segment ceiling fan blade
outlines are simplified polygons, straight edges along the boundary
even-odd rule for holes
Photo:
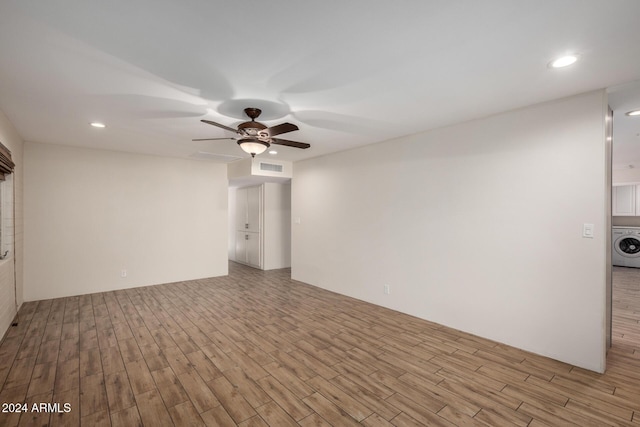
[[[236,138],[227,137],[225,138],[208,138],[192,139],[192,141],[205,141],[222,140],[233,140]]]
[[[202,119],[201,122],[211,125],[227,130],[231,132],[237,133],[237,130],[221,124],[208,120]]]
[[[310,144],[287,140],[275,138],[272,138],[270,143],[274,144],[288,146],[298,148],[305,149],[310,147]]]
[[[283,123],[263,130],[266,132],[272,137],[280,134],[289,132],[294,131],[300,129],[295,124],[287,123]]]

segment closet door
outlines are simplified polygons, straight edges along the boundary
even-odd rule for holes
[[[259,233],[238,231],[236,234],[236,261],[256,267],[261,267],[260,262],[260,237]]]
[[[247,190],[246,199],[247,220],[248,226],[247,230],[254,232],[261,232],[261,225],[260,227],[261,220],[261,187],[250,187],[246,189]]]
[[[261,267],[260,262],[260,233],[247,232],[249,233],[245,233],[246,252],[247,261],[245,262],[248,264],[257,267]]]
[[[262,268],[261,258],[262,240],[261,230],[262,214],[262,190],[260,186],[236,189],[236,238],[235,249],[236,261],[242,263],[258,268]]]
[[[241,231],[236,231],[236,240],[235,251],[236,261],[243,263],[248,263],[247,250],[247,243],[248,241],[246,237],[248,233]]]
[[[248,192],[246,188],[242,188],[236,190],[236,230],[240,231],[248,229],[248,223],[247,200],[247,194]]]

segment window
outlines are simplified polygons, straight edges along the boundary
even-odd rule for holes
[[[0,142],[0,259],[4,259],[13,252],[14,230],[14,218],[13,177],[12,173],[15,166],[11,158],[11,152]]]
[[[13,252],[14,236],[14,223],[13,219],[14,211],[13,206],[14,202],[13,197],[13,174],[9,175],[5,175],[5,180],[0,182],[0,260],[11,256]]]

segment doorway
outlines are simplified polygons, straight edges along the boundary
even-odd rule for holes
[[[640,268],[614,265],[622,263],[612,260],[613,243],[612,235],[616,226],[640,230],[640,116],[628,115],[630,111],[640,109],[640,81],[612,88],[608,92],[610,105],[612,109],[612,120],[607,120],[607,150],[610,155],[608,162],[611,190],[611,204],[610,227],[608,243],[607,300],[607,347],[610,353],[640,356]],[[627,207],[623,209],[625,202]]]

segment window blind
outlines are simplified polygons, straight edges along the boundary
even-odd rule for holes
[[[5,175],[13,172],[15,165],[11,157],[11,151],[7,147],[0,143],[0,180],[5,181]]]

